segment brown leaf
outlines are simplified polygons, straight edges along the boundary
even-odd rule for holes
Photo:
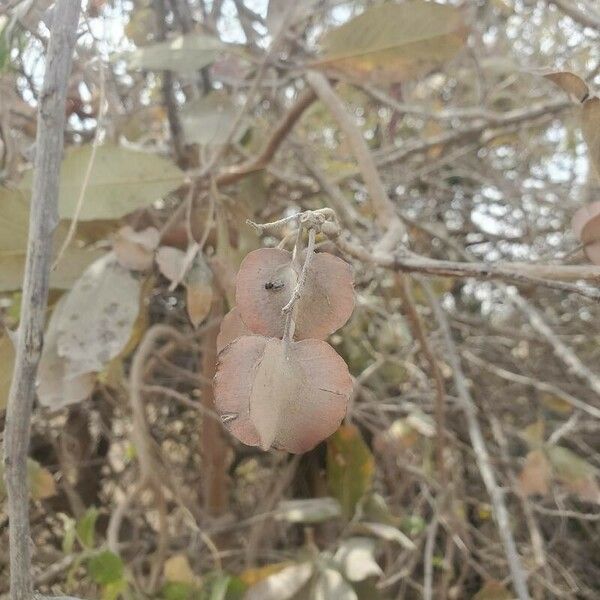
[[[252,333],[246,326],[242,320],[237,307],[233,307],[223,318],[217,340],[217,352],[219,353],[229,344],[238,338],[244,336],[252,335]]]
[[[237,278],[236,291],[236,303],[243,321],[255,333],[271,337],[282,337],[286,318],[281,309],[289,302],[302,267],[293,264],[291,252],[274,248],[263,248],[249,253],[242,262]],[[344,325],[349,318],[354,307],[354,292],[350,266],[344,261],[328,253],[316,253],[312,260],[302,294],[297,307],[295,336],[298,340],[312,338],[323,339]]]
[[[257,336],[244,336],[233,342],[221,352],[215,382],[215,404],[229,431],[244,443],[259,446],[265,450],[273,446],[295,453],[306,452],[335,431],[343,418],[352,388],[352,382],[345,362],[326,342],[315,340],[287,343],[281,340]]]
[[[206,318],[210,310],[213,299],[213,274],[202,253],[198,251],[185,277],[183,282],[186,288],[186,306],[189,318],[195,328]]]
[[[519,476],[518,481],[520,491],[526,496],[539,494],[543,496],[547,494],[549,490],[549,484],[552,473],[551,466],[543,450],[538,449],[531,451],[527,454],[523,468]]]
[[[581,115],[581,119],[582,133],[588,147],[591,167],[595,170],[596,174],[600,176],[600,98],[596,97],[591,97],[584,102]]]
[[[584,251],[589,260],[594,264],[600,264],[600,202],[596,201],[585,205],[578,209],[574,215],[571,222],[573,231],[576,236],[584,245]]]
[[[567,71],[551,72],[544,75],[545,78],[551,81],[566,92],[574,96],[579,102],[583,102],[589,95],[589,89],[584,80],[574,73]]]
[[[113,249],[119,263],[125,268],[136,271],[147,271],[151,269],[154,257],[154,252],[158,245],[160,240],[160,233],[156,228],[151,227],[138,232],[133,230],[132,226],[124,226],[116,234],[113,240]]]

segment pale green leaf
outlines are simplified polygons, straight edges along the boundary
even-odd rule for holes
[[[133,151],[109,144],[97,148],[90,176],[86,186],[83,204],[78,219],[82,221],[100,219],[117,219],[143,206],[148,206],[182,184],[185,174],[171,161],[151,153]],[[93,148],[88,145],[67,150],[61,168],[59,204],[59,213],[62,218],[70,219],[74,216]],[[32,172],[28,172],[20,187],[26,192],[31,192]]]
[[[126,57],[130,69],[165,70],[170,70],[180,72],[194,72],[214,62],[217,58],[228,46],[217,38],[201,33],[194,32],[176,37],[172,39],[139,48]]]
[[[20,289],[22,285],[25,262],[28,232],[29,210],[28,202],[22,193],[18,190],[0,187],[0,292],[10,291]],[[50,287],[57,289],[68,289],[88,265],[100,256],[99,252],[82,248],[77,240],[74,240],[65,253],[57,268],[51,272]],[[55,254],[65,238],[69,226],[61,221],[54,234],[54,248]]]
[[[119,556],[107,550],[92,557],[88,563],[88,571],[90,576],[94,582],[105,585],[118,582],[123,578],[124,567],[123,563]]]
[[[455,7],[422,0],[412,0],[401,4],[387,3],[374,6],[342,26],[327,33],[321,40],[323,52],[316,66],[330,67],[354,77],[367,78],[385,83],[414,78],[421,75],[451,59],[465,44],[467,29],[464,23],[462,11]]]
[[[196,143],[202,145],[216,145],[226,143],[232,125],[236,119],[240,109],[233,104],[229,95],[218,92],[214,92],[208,95],[186,104],[181,111],[180,115],[185,137],[188,143]],[[241,140],[248,125],[238,127],[233,139],[234,143]]]

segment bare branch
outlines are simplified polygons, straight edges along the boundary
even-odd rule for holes
[[[33,590],[29,530],[29,493],[27,479],[27,459],[30,435],[30,421],[35,392],[35,378],[41,353],[49,284],[53,232],[58,222],[59,177],[65,125],[65,103],[80,10],[80,0],[58,0],[54,8],[43,86],[39,104],[35,165],[29,227],[29,234],[15,366],[8,403],[5,436],[5,458],[6,484],[8,497],[11,587],[11,600],[32,600]]]

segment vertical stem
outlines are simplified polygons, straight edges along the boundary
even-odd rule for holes
[[[285,325],[283,338],[284,342],[290,342],[293,337],[295,324],[294,319],[294,315],[296,311],[296,306],[301,294],[314,253],[316,233],[314,227],[308,230],[308,242],[305,259],[302,270],[289,302],[282,308],[282,313],[287,315]],[[301,240],[302,225],[300,223],[299,228],[298,236],[294,250],[292,262],[296,260],[299,244],[299,240]]]
[[[30,421],[35,392],[35,378],[41,352],[48,294],[53,232],[58,222],[58,202],[60,166],[62,155],[65,120],[65,102],[80,9],[80,0],[58,0],[54,7],[43,87],[39,99],[35,165],[31,203],[28,244],[15,366],[8,403],[5,433],[5,471],[8,500],[11,591],[11,600],[31,600],[33,592],[30,546],[29,507],[29,494],[27,478],[27,459],[30,435]]]

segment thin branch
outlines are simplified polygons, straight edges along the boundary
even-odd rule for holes
[[[307,108],[315,101],[316,95],[312,89],[303,93],[276,126],[271,136],[259,154],[254,158],[240,164],[229,167],[224,170],[215,177],[216,183],[219,186],[230,185],[249,175],[265,168],[273,158],[275,154],[291,130]]]
[[[424,278],[420,280],[441,331],[446,349],[446,355],[452,369],[453,378],[457,393],[462,403],[471,442],[475,454],[475,458],[484,483],[491,500],[500,538],[502,542],[510,570],[514,588],[519,600],[530,600],[526,579],[526,575],[523,569],[511,528],[509,513],[504,499],[504,495],[497,483],[488,452],[477,416],[477,409],[469,390],[465,376],[462,370],[460,358],[454,342],[449,324],[445,314],[429,284]]]
[[[395,242],[406,237],[406,231],[404,225],[396,213],[396,207],[390,199],[379,175],[372,155],[361,132],[353,121],[345,106],[324,75],[315,71],[309,71],[306,76],[309,83],[316,92],[319,98],[327,107],[347,138],[357,162],[375,210],[378,221],[382,228],[389,233],[388,242],[390,247],[396,246]]]
[[[46,60],[46,69],[39,104],[36,151],[26,264],[21,307],[21,323],[19,329],[14,372],[8,402],[5,435],[5,474],[8,499],[11,590],[11,600],[32,600],[33,590],[30,545],[29,510],[29,494],[27,478],[27,459],[30,436],[30,421],[35,392],[36,371],[41,353],[48,295],[53,233],[58,223],[59,178],[65,127],[65,103],[80,10],[80,0],[58,0],[55,5]]]
[[[509,298],[527,317],[531,326],[540,334],[548,340],[555,354],[563,363],[567,365],[572,372],[582,379],[586,381],[588,385],[596,394],[600,394],[600,377],[588,367],[584,365],[571,348],[565,345],[546,323],[539,311],[517,294],[510,294]]]
[[[577,7],[573,0],[548,0],[550,4],[554,4],[559,9],[566,15],[579,24],[589,28],[594,29],[598,34],[600,31],[600,15],[597,14],[590,11],[584,11]]]

